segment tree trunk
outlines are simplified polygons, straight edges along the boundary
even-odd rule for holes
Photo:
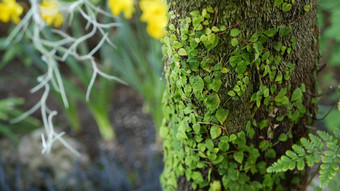
[[[305,134],[306,126],[312,123],[315,115],[316,103],[311,95],[315,95],[315,76],[318,60],[318,29],[316,25],[316,0],[310,0],[255,0],[187,0],[168,0],[170,18],[167,30],[167,35],[163,40],[163,49],[167,87],[163,98],[165,119],[160,132],[164,140],[164,154],[165,166],[161,180],[164,190],[282,190],[303,189],[306,181],[307,172],[290,171],[286,173],[267,173],[266,168],[274,162]]]

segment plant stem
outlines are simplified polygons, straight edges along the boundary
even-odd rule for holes
[[[314,178],[318,173],[320,169],[321,165],[321,163],[320,163],[317,168],[308,182],[303,186],[301,190],[306,190],[306,187],[311,183]]]

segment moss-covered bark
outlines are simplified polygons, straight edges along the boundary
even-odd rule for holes
[[[167,37],[163,39],[165,60],[165,73],[168,83],[164,98],[164,110],[165,118],[161,133],[164,140],[164,150],[165,168],[161,179],[164,190],[244,190],[248,189],[257,190],[290,189],[304,184],[305,173],[291,172],[284,174],[268,174],[265,169],[288,149],[301,137],[305,135],[305,125],[313,121],[316,105],[310,95],[315,94],[315,72],[318,60],[316,16],[316,0],[286,0],[274,6],[274,0],[215,0],[193,0],[187,1],[173,0],[169,2],[171,16],[167,30]]]

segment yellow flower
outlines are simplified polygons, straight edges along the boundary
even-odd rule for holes
[[[40,13],[42,18],[46,23],[46,24],[50,26],[52,25],[57,28],[58,28],[63,24],[64,20],[63,16],[62,15],[58,10],[59,2],[56,0],[43,0],[42,4],[40,6]]]
[[[125,18],[130,19],[132,17],[134,10],[134,0],[109,0],[108,2],[108,6],[111,10],[112,14],[118,16],[122,11],[124,14]]]
[[[150,36],[156,39],[160,39],[166,35],[164,28],[166,26],[167,22],[167,17],[155,17],[153,21],[152,22],[148,22],[147,26],[147,30]]]
[[[141,15],[141,20],[147,22],[147,30],[150,36],[151,36],[156,39],[159,39],[165,36],[164,26],[165,27],[167,23],[167,18],[166,13],[167,9],[165,4],[159,0],[141,0],[140,5],[141,9],[143,12],[142,17]]]
[[[20,16],[23,12],[23,8],[14,0],[3,0],[0,4],[0,21],[8,23],[10,20],[16,24],[20,22]]]

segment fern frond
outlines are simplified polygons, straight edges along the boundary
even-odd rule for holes
[[[324,145],[321,139],[312,134],[309,134],[309,137],[313,145],[313,149],[314,147],[317,151],[322,152]]]
[[[323,187],[327,185],[331,179],[335,177],[339,168],[338,162],[340,162],[340,149],[339,140],[330,135],[326,132],[321,131],[317,131],[317,136],[309,133],[309,140],[305,138],[301,138],[300,141],[301,145],[295,144],[292,147],[293,150],[287,150],[285,154],[278,161],[274,163],[266,169],[269,173],[274,172],[283,172],[297,168],[299,170],[304,170],[306,163],[308,166],[312,166],[316,163],[319,163],[321,160],[320,169],[320,187]],[[326,150],[324,150],[325,142],[326,144]]]
[[[305,149],[307,153],[313,153],[314,151],[313,144],[305,138],[301,138],[300,141],[302,145]]]
[[[322,165],[321,163],[320,174],[320,187],[325,187],[329,182],[331,180],[336,176],[338,169],[339,171],[339,166],[335,163],[323,163]]]
[[[284,172],[288,170],[292,170],[294,169],[296,164],[295,165],[295,161],[291,160],[291,159],[284,155],[280,159],[267,169],[268,172]]]
[[[339,149],[338,140],[334,138],[334,137],[330,135],[326,132],[322,131],[317,131],[317,133],[326,143],[328,148],[333,151],[335,152]]]

